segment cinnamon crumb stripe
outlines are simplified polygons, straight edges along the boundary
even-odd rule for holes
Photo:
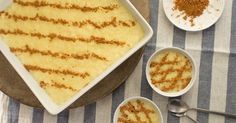
[[[66,3],[64,5],[57,3],[49,3],[45,1],[25,1],[17,0],[13,0],[14,3],[19,5],[22,6],[28,7],[28,6],[36,8],[47,7],[49,7],[59,9],[68,9],[79,10],[83,12],[92,12],[103,11],[107,12],[112,11],[118,8],[118,5],[117,4],[113,4],[106,6],[99,6],[93,7],[85,6],[81,6],[76,4],[72,4]]]
[[[170,68],[166,69],[168,70],[162,71],[154,71],[150,72],[150,75],[153,77],[157,75],[165,75],[171,73],[177,72],[178,73],[183,71],[187,72],[191,72],[192,68],[191,67],[187,68],[182,69],[184,68],[176,69],[175,69],[172,67]]]
[[[156,84],[166,82],[166,83],[170,83],[180,81],[191,81],[191,79],[189,76],[188,78],[180,79],[181,80],[172,79],[166,80],[168,79],[161,81],[157,80],[152,78],[151,81],[152,79],[152,84]]]
[[[93,58],[104,61],[108,61],[107,58],[104,57],[92,52],[89,52],[81,54],[71,54],[60,52],[54,52],[50,50],[40,50],[33,48],[32,48],[27,45],[26,45],[22,48],[20,48],[10,47],[10,50],[15,53],[29,53],[30,55],[35,54],[39,54],[44,56],[48,56],[56,58],[64,59],[68,59],[73,58],[71,59],[81,60]]]
[[[153,68],[158,66],[167,65],[177,64],[179,62],[177,61],[166,61],[162,62],[158,63],[160,62],[151,62],[150,67]]]
[[[16,22],[20,20],[21,21],[39,21],[46,22],[59,25],[63,25],[72,26],[80,28],[84,27],[82,26],[90,25],[97,29],[100,29],[105,28],[109,26],[116,27],[118,26],[131,27],[136,25],[136,22],[134,21],[129,20],[125,21],[121,20],[117,20],[117,18],[116,17],[112,17],[111,20],[102,22],[101,23],[95,22],[91,20],[84,20],[79,22],[77,21],[71,21],[64,19],[61,18],[57,19],[51,18],[44,16],[39,15],[38,13],[33,17],[25,16],[21,15],[11,14],[8,12],[0,12],[0,16],[2,15],[8,18],[8,19],[12,19]]]
[[[8,30],[0,29],[0,34],[9,35],[20,35],[33,37],[37,37],[38,39],[45,38],[49,38],[50,41],[54,41],[54,39],[58,39],[63,41],[72,42],[76,42],[78,41],[86,43],[91,43],[93,42],[97,44],[105,44],[110,45],[123,46],[127,43],[121,41],[113,40],[107,40],[103,37],[99,37],[91,35],[89,38],[78,37],[78,35],[76,38],[67,36],[65,36],[58,34],[55,33],[43,34],[39,32],[30,32],[30,33],[22,31],[23,30],[18,29],[12,30],[14,31]]]
[[[84,73],[77,72],[66,69],[64,70],[53,69],[49,68],[45,68],[38,66],[34,65],[30,65],[26,64],[27,65],[24,65],[27,70],[30,71],[40,71],[38,72],[53,74],[51,73],[56,74],[69,75],[74,76],[78,76],[84,79],[85,78],[89,76],[90,76],[89,73],[86,72]]]
[[[191,78],[185,78],[187,79],[183,79],[182,82],[183,84],[180,86],[181,85],[176,85],[177,83],[176,82],[171,84],[170,86],[164,86],[161,88],[159,88],[163,91],[169,91],[175,89],[173,88],[177,88],[175,87],[177,86],[178,89],[179,87],[182,89],[184,89],[186,86],[187,88],[187,86],[191,80]],[[155,86],[156,86],[156,85],[155,84]]]
[[[48,87],[49,86],[56,87],[54,88],[61,89],[65,89],[70,90],[76,92],[74,91],[78,91],[78,90],[70,86],[66,86],[65,84],[61,84],[57,82],[52,81],[52,84],[49,83],[44,81],[40,81],[40,83],[39,83],[41,88],[45,88],[44,89]]]

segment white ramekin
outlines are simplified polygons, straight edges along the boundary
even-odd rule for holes
[[[187,52],[185,50],[175,47],[167,47],[169,48],[164,48],[160,49],[153,53],[151,57],[149,59],[146,65],[146,77],[149,84],[155,92],[159,93],[159,94],[164,96],[167,97],[177,97],[182,95],[186,93],[190,90],[194,83],[196,79],[197,68],[196,65],[194,58]],[[154,57],[163,52],[165,52],[166,51],[174,51],[180,53],[184,55],[190,60],[192,67],[192,78],[190,82],[187,87],[186,87],[182,90],[181,90],[178,92],[174,92],[168,93],[170,92],[165,92],[161,90],[157,87],[156,87],[152,84],[149,71],[150,71],[150,64],[153,60]]]
[[[128,101],[137,100],[137,99],[145,101],[153,105],[153,106],[156,110],[157,111],[158,111],[160,122],[160,123],[164,123],[162,114],[158,106],[152,101],[146,98],[138,96],[134,97],[132,97],[125,100],[118,106],[114,114],[113,121],[113,123],[117,123],[119,112],[120,107],[127,103]]]

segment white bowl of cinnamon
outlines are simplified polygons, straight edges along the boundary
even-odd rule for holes
[[[177,27],[184,30],[189,31],[200,31],[205,29],[215,24],[222,14],[224,9],[225,1],[226,0],[163,0],[163,7],[166,15],[169,20]]]
[[[152,101],[146,98],[142,97],[132,97],[123,101],[117,108],[114,115],[113,119],[113,123],[135,123],[143,122],[150,123],[164,123],[163,120],[163,118],[160,110],[156,104]]]
[[[196,76],[197,71],[196,64],[193,58],[189,53],[182,49],[174,47],[169,47],[171,48],[164,48],[156,51],[149,59],[146,66],[146,74],[147,80],[149,84],[152,88],[154,90],[161,95],[168,97],[175,97],[180,96],[188,92],[195,82]]]

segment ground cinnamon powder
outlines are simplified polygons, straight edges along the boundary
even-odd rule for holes
[[[189,20],[191,24],[191,26],[194,26],[194,22],[193,22],[195,18],[203,14],[204,10],[208,7],[209,3],[209,0],[175,0],[174,4],[175,2],[174,10],[178,10],[182,12],[183,12],[184,16],[183,18],[186,20],[189,18],[191,19]]]

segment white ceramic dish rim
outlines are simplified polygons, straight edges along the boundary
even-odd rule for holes
[[[2,1],[0,0],[1,1],[0,4],[0,12],[4,10],[10,5],[12,4],[13,0],[4,0]]]
[[[131,97],[126,99],[121,103],[119,105],[116,109],[114,115],[113,119],[113,123],[117,123],[119,109],[121,106],[125,104],[129,101],[138,99],[143,100],[144,100],[150,103],[155,107],[159,114],[159,117],[161,121],[160,123],[164,123],[163,117],[160,109],[159,108],[154,102],[147,98],[139,96],[133,96],[135,97]]]
[[[146,65],[146,77],[148,82],[152,89],[161,95],[167,97],[177,97],[183,95],[189,91],[192,87],[194,84],[196,80],[197,73],[197,69],[195,61],[193,57],[186,51],[182,49],[175,47],[168,47],[166,48],[162,48],[153,53],[149,59]],[[180,53],[184,55],[190,59],[192,66],[193,69],[192,78],[190,82],[187,87],[186,87],[182,90],[178,92],[170,93],[161,91],[161,90],[153,85],[151,81],[149,71],[150,71],[150,67],[149,67],[151,62],[156,55],[162,52],[166,51],[170,51],[170,50],[179,52]]]
[[[10,50],[8,46],[0,39],[0,50],[9,62],[14,68],[34,94],[45,108],[50,114],[55,115],[59,113],[65,109],[74,102],[85,93],[93,87],[116,68],[133,54],[147,43],[152,36],[153,35],[153,31],[149,24],[147,22],[134,6],[132,4],[129,0],[120,0],[120,1],[131,13],[134,17],[141,25],[144,30],[145,34],[143,38],[131,49],[122,57],[115,63],[111,66],[103,73],[92,81],[85,87],[78,92],[78,93],[63,104],[62,105],[58,105],[54,102],[52,100],[47,94],[39,85],[38,83],[30,74],[24,67],[18,59]]]
[[[224,1],[222,6],[224,7],[222,8],[221,12],[217,18],[214,18],[216,19],[212,21],[212,23],[207,26],[202,27],[204,28],[196,29],[192,29],[194,28],[190,29],[192,28],[188,29],[184,28],[176,23],[174,21],[170,16],[171,15],[167,14],[167,9],[166,11],[165,4],[167,2],[163,2],[163,7],[165,14],[169,21],[177,27],[183,30],[191,32],[195,32],[204,30],[210,27],[216,23],[220,18],[222,15],[224,11],[225,5],[225,0],[222,1]]]

